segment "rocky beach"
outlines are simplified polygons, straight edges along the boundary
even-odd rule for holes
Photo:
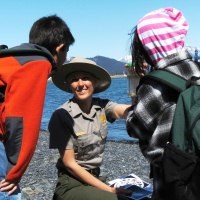
[[[49,149],[49,133],[46,131],[41,131],[40,134],[36,150],[34,155],[21,181],[20,185],[22,192],[22,200],[51,200],[53,195],[54,190],[57,179],[57,171],[55,165],[57,161],[58,156],[58,151],[56,150]],[[127,175],[133,173],[135,174],[145,181],[150,182],[149,177],[149,165],[142,155],[139,149],[137,142],[129,141],[108,141],[106,145],[104,156],[104,161],[101,170],[102,174],[107,176],[109,181],[119,177],[123,175]]]

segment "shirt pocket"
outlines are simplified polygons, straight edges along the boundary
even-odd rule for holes
[[[77,159],[83,160],[87,160],[91,158],[96,156],[95,154],[95,150],[100,140],[97,135],[93,134],[86,134],[88,135],[81,136],[77,138]]]

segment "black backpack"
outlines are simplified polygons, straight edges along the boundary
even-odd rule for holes
[[[163,176],[166,189],[171,196],[170,200],[200,200],[200,77],[193,77],[189,80],[186,80],[179,76],[171,72],[164,70],[156,70],[152,72],[145,76],[145,80],[147,78],[153,79],[166,85],[177,91],[178,95],[178,98],[173,120],[170,137],[171,135],[170,141],[166,145],[164,151],[162,166],[163,170]]]

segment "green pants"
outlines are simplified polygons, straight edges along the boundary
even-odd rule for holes
[[[53,200],[128,200],[128,198],[116,195],[116,194],[98,189],[94,187],[81,182],[77,180],[68,174],[63,173],[59,175],[58,179],[53,198]]]

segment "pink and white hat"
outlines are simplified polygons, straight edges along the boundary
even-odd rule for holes
[[[139,38],[141,42],[154,64],[155,64],[164,57],[165,57],[178,52],[184,47],[184,40],[188,30],[189,26],[185,18],[180,11],[174,8],[162,8],[146,14],[143,18],[139,20],[137,27],[137,31]]]

